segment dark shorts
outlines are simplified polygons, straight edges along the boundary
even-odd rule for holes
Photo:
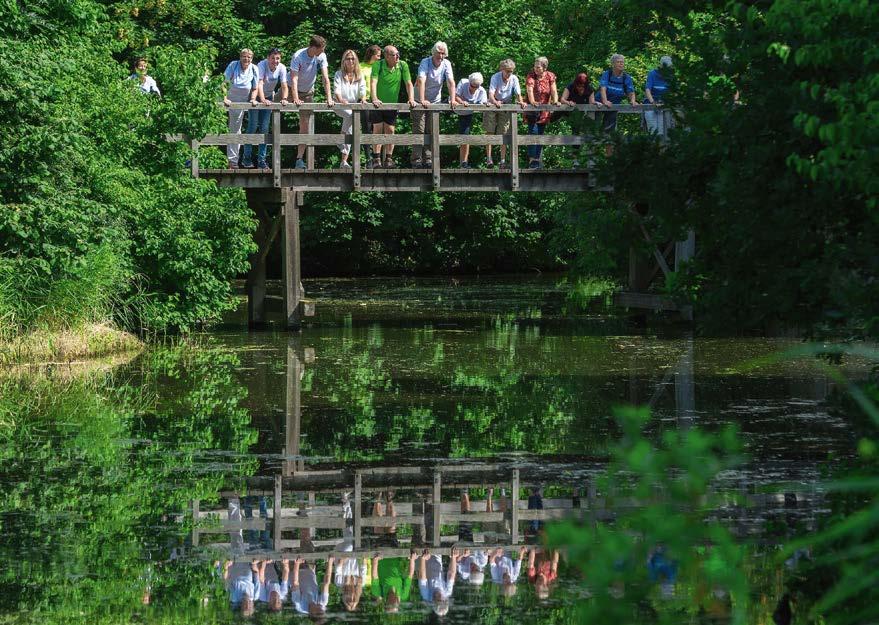
[[[394,110],[377,110],[371,112],[372,118],[372,123],[375,124],[382,123],[394,126],[396,125],[398,115],[398,111]]]
[[[602,123],[603,121],[603,131],[611,131],[616,129],[617,121],[617,111],[607,111],[603,113]]]
[[[475,115],[473,114],[459,116],[459,134],[471,134],[471,129]]]

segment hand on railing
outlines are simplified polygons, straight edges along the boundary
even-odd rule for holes
[[[229,106],[231,106],[232,102],[227,98],[229,97],[224,97],[223,102],[224,105],[228,107]]]
[[[383,102],[376,97],[375,98],[374,96],[372,101],[375,107],[377,108],[381,106],[382,106]]]
[[[303,101],[299,98],[297,93],[296,95],[294,92],[293,101],[294,105],[299,105],[303,104]]]

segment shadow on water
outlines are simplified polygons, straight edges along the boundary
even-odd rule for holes
[[[290,578],[301,556],[299,597],[285,596],[285,614],[323,604],[332,621],[385,622],[390,587],[402,596],[398,622],[430,622],[434,608],[450,598],[447,623],[575,623],[577,603],[587,588],[565,550],[553,567],[553,552],[541,547],[542,524],[565,518],[586,525],[613,521],[628,505],[600,486],[610,448],[622,435],[612,407],[625,403],[651,406],[653,414],[645,435],[658,443],[665,433],[737,425],[749,461],[717,476],[712,488],[725,495],[706,513],[748,544],[754,585],[774,598],[780,582],[771,553],[793,528],[810,528],[828,509],[820,483],[827,459],[844,464],[853,447],[852,434],[833,406],[834,384],[808,361],[787,361],[746,373],[738,364],[785,348],[785,342],[760,339],[694,339],[676,330],[660,335],[628,332],[623,321],[589,314],[565,324],[566,302],[553,282],[527,285],[423,281],[399,287],[386,280],[321,284],[310,290],[320,298],[318,320],[299,335],[221,331],[184,345],[151,349],[132,363],[80,375],[0,377],[0,488],[1,611],[18,621],[99,622],[236,620],[229,599],[250,592],[257,599],[256,620],[264,620],[273,589],[281,593],[282,559],[290,559]],[[252,586],[250,560],[270,558],[263,585]],[[407,583],[411,548],[432,550],[422,577],[420,557]],[[729,604],[720,591],[708,602],[721,618]],[[788,493],[764,493],[764,486],[788,482]],[[552,578],[546,599],[539,573]],[[384,554],[373,577],[372,556]],[[233,561],[225,584],[222,562]],[[328,559],[335,554],[334,571],[327,577]],[[463,562],[451,562],[453,546]],[[853,362],[852,377],[864,373]]]

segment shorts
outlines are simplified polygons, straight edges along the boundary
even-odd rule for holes
[[[615,130],[617,125],[617,121],[618,111],[607,111],[603,113],[602,124],[603,122],[603,130],[607,132]]]
[[[314,90],[312,90],[308,92],[298,92],[298,96],[300,100],[304,103],[314,103]],[[300,119],[304,120],[308,120],[313,113],[310,111],[300,111]]]
[[[473,114],[467,114],[459,116],[459,122],[458,126],[459,130],[459,134],[471,134],[471,129],[475,115]]]
[[[483,126],[486,134],[506,134],[510,131],[511,121],[511,113],[503,111],[491,111],[483,113]]]
[[[383,123],[392,126],[396,125],[398,115],[398,111],[394,110],[377,110],[372,112],[372,123],[375,124]]]

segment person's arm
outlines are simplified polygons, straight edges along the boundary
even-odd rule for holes
[[[379,99],[377,93],[377,77],[372,77],[370,81],[370,92],[372,96],[372,101],[377,108],[379,106],[383,103]]]
[[[378,580],[379,576],[378,571],[378,564],[381,557],[380,556],[376,556],[372,558],[371,565],[371,576],[374,581]]]
[[[281,79],[281,104],[285,106],[288,102],[289,90],[287,79],[287,72],[285,71]]]
[[[249,95],[249,99],[252,106],[256,106],[258,102],[257,100],[259,88],[259,73],[255,66],[251,64],[252,71],[255,76],[251,84],[251,90]]]
[[[634,89],[634,85],[630,77],[626,84],[629,88],[628,97],[629,101],[632,106],[637,106],[636,95]]]
[[[528,574],[529,578],[534,577],[535,573],[536,549],[532,548],[529,553],[528,566]]]
[[[415,107],[417,104],[414,97],[414,89],[411,80],[406,82],[407,93],[408,95],[408,103],[411,107]]]
[[[419,73],[416,80],[418,100],[424,107],[428,107],[430,103],[425,99],[424,90],[425,92],[425,77]]]
[[[227,106],[231,105],[231,101],[227,98],[228,90],[228,85],[231,80],[231,65],[226,68],[224,72],[224,79],[221,86],[223,97],[223,103]]]
[[[522,95],[520,82],[516,76],[516,82],[514,87],[515,93],[518,99],[519,106],[525,106],[525,101]]]
[[[366,102],[366,85],[364,80],[359,80],[360,85],[358,89],[358,99],[360,103],[365,104]]]
[[[297,94],[299,93],[298,86],[298,70],[294,69],[291,64],[291,87],[293,103],[297,105],[301,105],[302,101]]]
[[[557,84],[554,79],[551,85],[551,93],[550,104],[559,105],[559,98],[557,88]]]
[[[594,91],[591,91],[588,100],[588,104],[592,105],[596,105],[596,100]]]
[[[648,75],[645,85],[644,93],[646,102],[654,106],[655,102],[652,94],[652,90],[654,82],[654,75],[652,70]]]
[[[459,553],[457,549],[451,549],[451,560],[449,568],[447,574],[447,582],[449,587],[453,586],[456,578]]]
[[[230,578],[230,573],[233,562],[230,560],[225,560],[223,568],[223,578],[224,582],[228,582]]]
[[[448,92],[450,94],[450,109],[453,109],[455,104],[455,98],[451,96],[456,92],[455,85],[453,74],[450,65],[447,74],[447,80],[446,80]]]
[[[327,566],[321,590],[322,594],[327,594],[329,591],[330,584],[332,580],[333,570],[335,559],[334,557],[330,556],[327,561]]]
[[[333,91],[337,102],[342,103],[347,103],[347,99],[343,97],[341,93],[343,78],[337,73],[334,77],[334,86]]]
[[[268,565],[269,560],[264,560],[259,563],[259,583],[265,585],[265,570],[267,563]]]
[[[426,565],[427,561],[430,557],[429,550],[424,550],[420,559],[418,575],[419,582],[426,581],[427,576],[426,573]]]
[[[326,95],[327,101],[327,105],[331,108],[334,104],[333,99],[328,72],[327,64],[324,63],[321,69],[324,88]]]
[[[560,101],[561,104],[565,105],[569,105],[574,104],[568,100],[570,99],[568,99],[570,95],[568,87],[566,87],[563,91]]]
[[[297,557],[294,561],[293,575],[292,588],[295,591],[299,589],[299,573],[301,564],[305,561],[302,559]]]
[[[257,83],[257,98],[260,103],[265,104],[270,104],[265,95],[264,88],[264,79],[259,79]]]
[[[527,98],[528,104],[533,105],[537,105],[534,97],[534,85],[532,81],[526,79],[526,84]]]
[[[281,581],[284,585],[289,583],[289,559],[282,559],[282,577]]]
[[[559,550],[554,550],[551,565],[551,573],[555,576],[557,576],[557,572],[560,554]]]
[[[410,554],[409,559],[408,578],[411,579],[415,576],[415,562],[418,558],[417,554],[413,550]]]

